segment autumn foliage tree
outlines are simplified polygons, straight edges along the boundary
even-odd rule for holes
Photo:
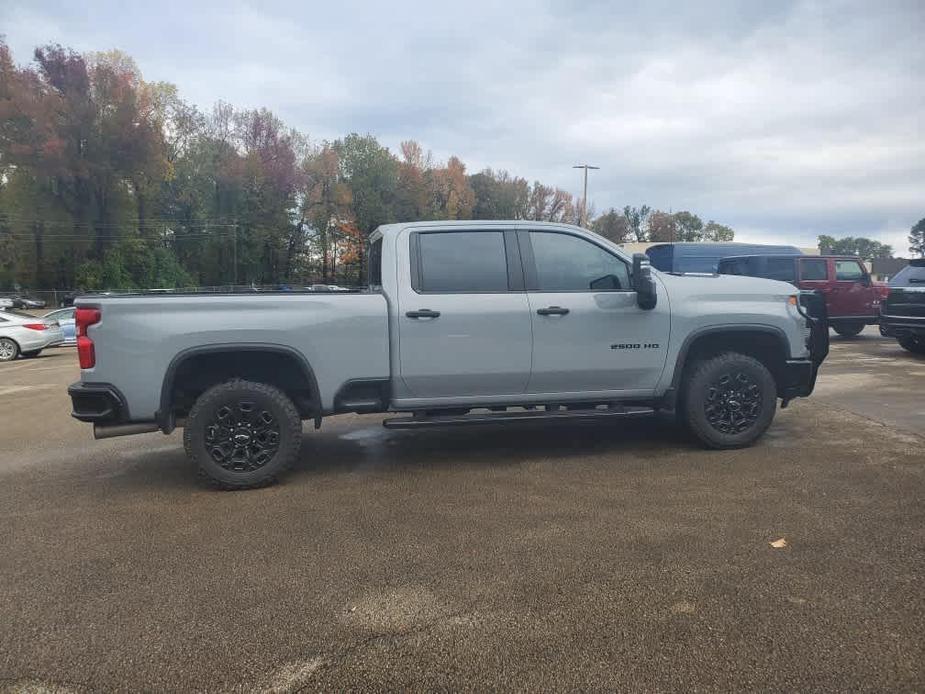
[[[579,223],[581,203],[566,190],[490,168],[471,173],[457,155],[440,162],[418,142],[408,139],[393,153],[372,135],[353,133],[332,141],[312,142],[266,109],[239,109],[222,101],[206,112],[184,101],[170,83],[145,81],[133,58],[118,51],[82,54],[57,45],[38,47],[29,66],[18,66],[5,43],[0,40],[0,288],[111,289],[243,284],[280,285],[363,282],[366,238],[379,224],[423,220],[508,219]],[[589,225],[612,241],[622,242],[675,235],[722,240],[734,232],[685,212],[671,215],[671,225],[647,207],[625,207],[622,213],[612,208]]]

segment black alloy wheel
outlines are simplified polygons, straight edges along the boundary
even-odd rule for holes
[[[759,385],[743,371],[732,371],[721,374],[709,387],[704,407],[704,413],[709,424],[720,433],[730,435],[740,434],[757,423],[761,410],[761,391]]]
[[[777,385],[768,367],[755,357],[735,352],[726,352],[699,359],[685,371],[678,403],[678,419],[707,447],[718,449],[729,449],[749,446],[762,436],[772,422],[777,404]]]
[[[280,439],[279,426],[272,414],[252,400],[238,399],[221,405],[214,411],[213,418],[205,425],[204,440],[209,453],[213,460],[226,470],[237,472],[251,472],[267,465],[277,453]]]
[[[301,416],[290,397],[277,387],[264,383],[234,379],[213,386],[198,397],[186,420],[184,431],[184,446],[188,456],[195,465],[200,476],[213,485],[225,489],[243,489],[263,486],[274,481],[298,459],[302,439]]]

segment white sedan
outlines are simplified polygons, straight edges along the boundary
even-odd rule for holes
[[[12,309],[0,309],[0,362],[13,361],[17,356],[30,357],[37,356],[43,349],[63,343],[65,338],[61,328],[56,320],[35,317],[27,313]]]

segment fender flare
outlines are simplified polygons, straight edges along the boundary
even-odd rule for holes
[[[760,332],[773,336],[779,341],[784,359],[790,358],[790,344],[786,334],[781,328],[762,324],[739,324],[735,325],[718,325],[701,328],[691,333],[685,338],[677,357],[670,387],[672,391],[677,392],[690,348],[699,339],[710,335],[729,332]]]
[[[187,359],[206,354],[231,353],[246,351],[275,353],[294,358],[299,365],[309,384],[312,398],[318,403],[320,417],[321,400],[320,392],[314,372],[304,355],[293,347],[271,343],[217,343],[186,348],[177,353],[172,359],[167,368],[162,383],[159,406],[155,419],[164,434],[169,433],[176,427],[170,401],[177,370]]]

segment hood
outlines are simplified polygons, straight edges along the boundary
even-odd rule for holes
[[[775,296],[784,297],[798,293],[800,290],[792,284],[781,281],[741,275],[709,275],[703,274],[677,275],[658,272],[658,276],[670,291],[682,294],[713,295],[723,294],[740,297],[751,296]]]

